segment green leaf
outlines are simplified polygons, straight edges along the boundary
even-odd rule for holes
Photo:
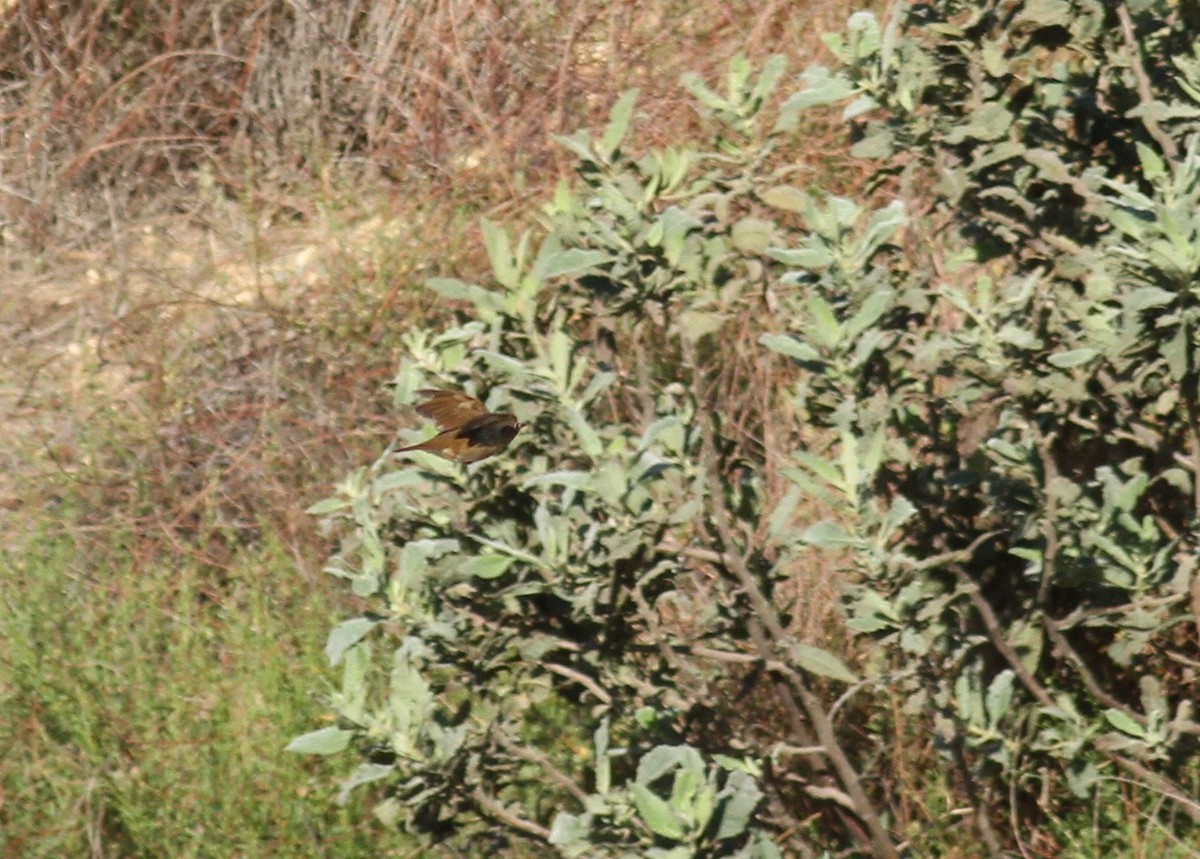
[[[907,223],[908,217],[903,201],[894,201],[886,206],[873,212],[869,220],[861,242],[864,247],[864,253],[868,257],[889,240]],[[891,292],[891,290],[880,290],[880,292]]]
[[[1141,739],[1146,735],[1145,728],[1135,720],[1124,712],[1115,708],[1109,708],[1104,711],[1105,718],[1113,728],[1127,735]]]
[[[1029,148],[1024,151],[1021,156],[1029,163],[1037,167],[1041,175],[1054,182],[1066,184],[1074,180],[1072,169],[1065,164],[1061,156],[1052,150],[1043,148]]]
[[[913,517],[917,513],[917,509],[905,496],[897,496],[887,510],[882,523],[887,534],[891,536],[903,524]],[[880,431],[885,430],[884,426],[880,425]],[[882,432],[876,437],[883,437]]]
[[[570,425],[575,433],[583,452],[588,456],[594,458],[599,457],[603,451],[603,444],[595,431],[588,423],[580,411],[574,408],[566,408],[566,414]]]
[[[607,251],[569,248],[549,254],[534,266],[533,276],[541,281],[561,277],[573,277],[614,261],[612,255]]]
[[[793,335],[781,334],[768,334],[760,336],[758,343],[769,349],[785,356],[801,361],[821,361],[820,353],[808,343],[797,339]]]
[[[851,605],[847,624],[854,629],[869,634],[885,630],[895,630],[899,623],[894,607],[881,596],[873,591],[865,590],[860,593]]]
[[[1041,342],[1032,331],[1019,327],[1014,324],[1010,323],[1003,326],[997,334],[997,339],[1002,343],[1014,346],[1018,348],[1032,350],[1041,347]]]
[[[692,72],[687,72],[681,76],[681,83],[688,92],[704,106],[711,111],[716,112],[729,110],[731,106],[728,101],[710,88],[699,74]]]
[[[658,218],[647,237],[648,243],[661,245],[667,262],[670,266],[678,266],[683,258],[688,246],[688,237],[701,226],[701,222],[685,210],[677,206],[668,206]]]
[[[349,508],[351,503],[346,499],[337,497],[332,497],[321,500],[315,503],[305,510],[307,514],[316,516],[323,515],[336,511]]]
[[[372,809],[373,816],[387,828],[395,828],[401,825],[404,817],[405,805],[395,797],[388,797],[375,805]],[[385,771],[380,777],[384,777],[394,771],[394,766],[368,764],[363,766],[372,766]]]
[[[629,786],[629,791],[640,818],[652,832],[667,839],[678,841],[684,838],[686,831],[682,820],[669,803],[658,796],[646,786],[635,782]]]
[[[871,128],[870,132],[852,146],[850,152],[852,157],[865,160],[875,160],[888,158],[892,155],[895,143],[893,132],[887,126],[879,125]]]
[[[779,185],[765,191],[761,198],[765,204],[785,211],[796,213],[803,212],[808,200],[808,195],[802,189],[789,185]]]
[[[515,560],[512,556],[497,554],[486,554],[473,557],[462,564],[459,569],[462,574],[482,579],[493,579],[503,575]]]
[[[980,688],[980,680],[977,670],[967,670],[959,674],[954,682],[954,692],[959,714],[968,724],[978,729],[983,727],[987,724],[982,692]]]
[[[1080,348],[1064,352],[1051,354],[1046,360],[1053,366],[1060,369],[1067,369],[1088,363],[1101,354],[1098,350],[1091,348]]]
[[[328,755],[340,753],[348,747],[355,732],[335,727],[328,727],[296,737],[285,747],[285,751],[301,754]]]
[[[801,487],[793,486],[787,492],[781,500],[776,503],[768,520],[768,533],[772,539],[786,539],[791,532],[794,513],[797,506],[805,494]]]
[[[1165,162],[1155,150],[1141,142],[1136,142],[1136,146],[1144,177],[1151,182],[1168,176]]]
[[[792,457],[803,467],[818,477],[831,487],[841,488],[842,484],[842,474],[836,464],[822,457],[803,450],[797,450]]]
[[[547,350],[552,374],[559,392],[565,394],[569,392],[570,372],[570,364],[572,345],[572,340],[563,329],[559,328],[552,330],[548,338]]]
[[[932,648],[927,637],[914,629],[908,627],[901,629],[899,640],[900,649],[905,653],[922,659],[929,654]]]
[[[735,248],[742,253],[748,255],[759,255],[765,253],[770,244],[770,240],[774,230],[774,224],[769,221],[752,217],[745,217],[735,223],[731,231],[731,239]]]
[[[785,127],[790,126],[798,113],[813,107],[830,104],[846,99],[856,92],[856,86],[840,72],[833,74],[826,67],[815,65],[805,70],[800,76],[805,88],[788,99],[781,108],[780,124]]]
[[[496,295],[480,286],[452,278],[440,277],[432,277],[425,281],[425,287],[441,296],[453,301],[467,301],[478,309],[493,310],[498,306],[498,299]]]
[[[703,773],[703,762],[697,750],[687,745],[660,745],[653,748],[639,759],[636,776],[636,781],[647,786],[673,770],[690,769],[699,773]]]
[[[551,139],[568,150],[585,164],[591,164],[595,162],[595,155],[591,147],[591,137],[586,131],[581,131],[569,136],[561,135],[552,135]]]
[[[986,102],[970,116],[968,122],[951,129],[946,136],[946,141],[953,145],[960,144],[969,139],[984,141],[995,141],[1005,136],[1013,121],[1013,114],[1000,102]]]
[[[767,60],[751,93],[752,98],[756,104],[761,104],[775,89],[780,79],[787,69],[787,59],[784,55],[776,53],[770,56]]]
[[[517,262],[512,252],[508,234],[504,229],[485,219],[481,223],[486,248],[496,281],[507,289],[516,289],[520,280],[520,274]]]
[[[685,309],[677,316],[676,325],[681,334],[689,341],[695,343],[704,337],[717,332],[721,330],[726,320],[725,314],[716,312]]]
[[[597,397],[611,386],[618,379],[618,375],[611,371],[602,371],[594,374],[585,389],[577,398],[577,403],[582,406],[589,404]]]
[[[766,253],[768,257],[788,266],[808,270],[820,270],[829,266],[833,262],[834,256],[827,246],[815,244],[809,247],[797,248],[769,248]]]
[[[344,621],[336,626],[329,634],[325,648],[325,652],[332,666],[339,665],[346,651],[364,638],[380,621],[359,617]]]
[[[1077,757],[1066,773],[1066,781],[1069,789],[1074,796],[1080,799],[1084,799],[1092,795],[1096,784],[1101,778],[1101,773],[1093,760],[1082,761]]]
[[[736,770],[731,772],[721,793],[725,800],[721,809],[720,822],[715,836],[718,841],[739,836],[746,831],[751,815],[763,796],[754,778],[744,771]]]
[[[1161,353],[1167,364],[1173,378],[1182,381],[1187,371],[1188,357],[1190,351],[1189,334],[1189,326],[1180,325],[1172,338],[1162,345]]]
[[[1036,622],[1018,621],[1011,626],[1007,637],[1010,643],[1016,651],[1025,667],[1032,673],[1036,674],[1044,648],[1045,634],[1040,624]]]
[[[673,453],[682,452],[686,428],[682,418],[676,414],[670,414],[656,420],[647,428],[638,442],[637,446],[639,450],[647,450],[656,444],[661,444],[663,448]]]
[[[560,846],[584,843],[588,841],[592,818],[590,814],[575,815],[560,811],[556,815],[553,821],[548,841],[551,845]]]
[[[367,677],[373,651],[368,640],[363,640],[346,652],[343,661],[342,689],[335,699],[338,715],[355,723],[361,723],[366,719],[365,710],[367,691]]]
[[[807,303],[809,313],[812,321],[811,332],[812,339],[819,345],[828,348],[834,348],[842,338],[842,329],[829,303],[819,296],[813,295]]]
[[[690,804],[689,813],[687,817],[692,829],[699,831],[705,830],[712,818],[717,802],[717,791],[711,780],[700,784]]]
[[[1014,23],[1042,27],[1060,26],[1065,28],[1071,25],[1075,13],[1072,3],[1067,0],[1027,0],[1017,16]]]
[[[611,163],[625,137],[628,132],[634,108],[639,93],[638,89],[634,88],[627,91],[617,100],[610,113],[609,121],[598,146],[598,153],[603,161]]]
[[[990,725],[995,726],[1008,711],[1011,702],[1015,673],[1010,669],[1005,669],[996,676],[989,686],[986,697],[986,708]]]
[[[852,339],[856,338],[879,320],[890,308],[894,300],[895,294],[891,289],[880,289],[868,296],[861,306],[859,310],[845,325],[845,332],[847,337]]]
[[[337,803],[345,805],[348,801],[349,793],[357,787],[386,778],[395,771],[394,765],[390,765],[370,763],[363,763],[343,782],[337,798]],[[380,810],[386,818],[389,811],[386,807]]]
[[[839,657],[825,650],[807,644],[796,642],[789,649],[789,655],[793,663],[804,671],[848,683],[853,683],[857,681],[857,677],[845,664]]]
[[[694,801],[700,797],[705,785],[705,774],[703,764],[698,755],[694,756],[694,765],[681,766],[676,770],[672,786],[671,804],[673,808],[679,810],[684,817],[694,823],[699,823],[694,816]]]
[[[510,546],[498,540],[489,539],[477,533],[469,534],[471,541],[493,549],[499,552],[511,555],[515,559],[529,564],[538,569],[545,570],[549,569],[545,560],[522,549]]]
[[[609,719],[606,717],[601,720],[593,735],[595,759],[595,791],[602,796],[608,794],[611,788],[611,761],[609,753],[610,738],[609,733]]]
[[[419,472],[409,469],[397,469],[382,474],[372,482],[372,491],[379,495],[384,495],[402,488],[424,483],[425,479]]]
[[[764,769],[759,762],[751,758],[740,758],[714,752],[711,757],[720,767],[731,772],[741,772],[753,776],[761,775]]]
[[[535,373],[519,360],[507,355],[485,349],[479,349],[474,352],[490,366],[518,379],[536,377]]]
[[[595,480],[593,473],[588,471],[566,470],[560,470],[539,475],[529,478],[522,483],[522,488],[526,489],[537,486],[548,485],[556,485],[578,490],[589,491],[593,489]]]
[[[839,548],[858,544],[859,540],[834,523],[824,521],[806,528],[800,535],[800,541],[821,548]]]
[[[426,643],[420,639],[408,638],[401,647],[396,650],[394,657],[395,662],[390,675],[389,711],[394,728],[391,732],[391,741],[398,754],[412,756],[420,754],[420,739],[436,706],[436,696],[423,672],[425,660]]]

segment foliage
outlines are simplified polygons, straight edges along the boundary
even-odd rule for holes
[[[1194,586],[1200,438],[1197,431],[1196,317],[1196,97],[1190,60],[1166,61],[1191,39],[1182,21],[1109,3],[937,4],[915,8],[881,30],[868,15],[853,21],[849,38],[830,40],[862,98],[859,153],[884,159],[883,177],[902,188],[937,177],[929,218],[908,227],[915,238],[951,228],[927,268],[892,257],[872,260],[871,273],[800,261],[810,308],[841,301],[831,324],[813,309],[786,347],[813,367],[827,401],[811,398],[805,417],[837,427],[842,437],[831,456],[802,455],[796,489],[837,504],[844,525],[809,542],[852,546],[866,587],[850,599],[850,624],[888,647],[909,710],[925,713],[980,805],[978,819],[993,852],[1000,848],[984,811],[1007,794],[1013,821],[1036,815],[1031,798],[1066,785],[1077,798],[1098,791],[1101,780],[1129,774],[1200,820],[1185,783],[1194,778],[1196,615],[1188,596]],[[892,286],[894,301],[863,285],[870,273]],[[866,329],[850,325],[862,313],[879,320]]]
[[[1198,364],[1196,70],[1183,24],[1155,7],[1046,0],[1026,3],[938,3],[904,8],[883,25],[860,13],[829,44],[844,68],[806,70],[801,91],[773,106],[784,64],[733,63],[723,92],[684,80],[718,131],[706,151],[682,144],[635,157],[627,146],[636,93],[620,99],[603,134],[561,140],[579,159],[580,186],[562,187],[545,208],[539,237],[484,224],[492,284],[433,279],[430,288],[464,307],[454,327],[412,331],[394,389],[398,405],[427,385],[468,388],[529,425],[507,456],[464,470],[419,453],[413,467],[387,453],[313,509],[339,524],[343,544],[329,566],[370,608],[333,630],[326,651],[344,671],[336,726],[296,739],[295,751],[356,751],[364,761],[346,785],[385,784],[378,816],[439,837],[492,838],[498,826],[574,855],[771,856],[836,843],[895,857],[900,804],[888,787],[894,734],[911,728],[931,736],[987,850],[996,856],[1036,824],[1074,814],[1118,777],[1131,777],[1165,802],[1144,809],[1164,831],[1194,837],[1196,625],[1195,597],[1200,423]],[[810,112],[841,104],[859,158],[876,166],[871,186],[852,198],[796,186],[777,153]],[[799,642],[789,630],[787,585],[798,560],[826,552],[846,570],[846,617],[867,658]],[[746,423],[713,394],[739,349],[754,349],[775,394],[769,406],[795,415],[786,453],[738,441]],[[774,742],[702,729],[738,707],[713,700],[719,689],[752,689],[765,672],[783,712]],[[763,491],[772,470],[784,475],[783,493]]]

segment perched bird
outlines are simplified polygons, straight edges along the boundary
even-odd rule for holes
[[[515,437],[522,426],[513,415],[505,413],[492,413],[477,399],[461,393],[441,390],[425,389],[416,392],[424,400],[415,407],[419,414],[433,420],[440,432],[426,441],[400,449],[396,452],[421,450],[436,454],[452,461],[465,464],[476,462],[503,451]]]

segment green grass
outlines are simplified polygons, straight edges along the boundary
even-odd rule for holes
[[[42,532],[20,552],[0,555],[0,640],[0,857],[120,856],[125,857],[378,856],[399,845],[393,835],[372,824],[365,807],[337,808],[331,794],[349,762],[306,759],[282,752],[289,738],[316,727],[324,708],[313,692],[323,687],[327,671],[320,648],[336,610],[316,588],[297,588],[295,567],[272,547],[248,551],[226,571],[219,593],[211,586],[211,573],[191,562],[142,568],[123,546],[131,540],[113,534],[101,553],[94,544],[86,551],[69,537]]]

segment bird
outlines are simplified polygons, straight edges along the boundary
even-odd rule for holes
[[[423,389],[416,392],[423,400],[415,407],[418,414],[433,420],[439,430],[438,434],[423,442],[398,449],[397,453],[409,451],[426,451],[461,464],[474,463],[503,451],[521,430],[522,424],[511,414],[490,412],[480,400],[460,392],[432,389]]]

